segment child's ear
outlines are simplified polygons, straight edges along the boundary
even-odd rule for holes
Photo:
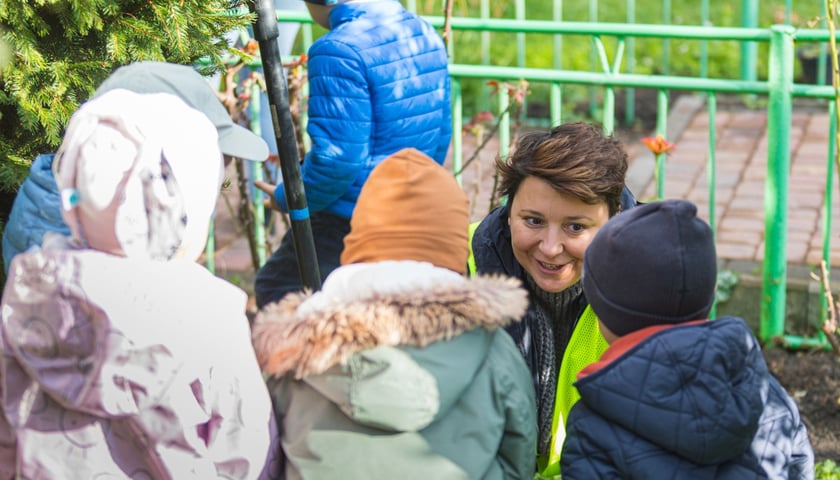
[[[333,7],[309,2],[305,2],[311,17],[314,21],[327,30],[331,29],[329,18],[329,13]]]
[[[611,344],[619,338],[619,337],[606,327],[599,318],[598,323],[599,329],[602,335],[608,344]]]

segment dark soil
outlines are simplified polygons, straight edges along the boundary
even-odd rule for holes
[[[764,353],[769,369],[799,405],[800,413],[807,428],[817,462],[829,459],[840,463],[840,358],[831,351],[820,350],[814,351],[788,351],[777,348],[765,348]]]

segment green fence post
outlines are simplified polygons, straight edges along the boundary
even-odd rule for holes
[[[602,123],[604,134],[611,135],[615,129],[615,89],[610,86],[606,86],[604,93],[604,101],[602,115],[603,122]]]
[[[635,89],[631,88],[627,88],[625,98],[625,110],[624,121],[625,125],[633,125],[635,118]],[[635,38],[631,36],[626,39],[627,56],[626,73],[635,73]],[[628,24],[635,24],[635,0],[627,0],[626,5],[627,9],[626,18]]]
[[[824,42],[820,42],[817,60],[816,84],[821,85],[826,84],[826,76],[831,67],[830,56],[828,49],[828,45]],[[826,7],[827,9],[828,0],[822,4],[822,18],[821,22],[822,28],[827,28],[827,19],[828,17]],[[829,80],[827,84],[831,85],[833,81]]]
[[[787,25],[775,25],[771,29],[770,51],[768,75],[769,94],[767,135],[768,139],[767,176],[764,195],[765,217],[765,245],[764,249],[760,330],[761,341],[766,341],[784,334],[786,298],[786,258],[790,156],[789,126],[792,118],[793,64],[794,52],[793,45],[795,28]]]
[[[560,83],[554,82],[550,84],[550,127],[556,126],[562,123],[562,88]]]
[[[516,33],[517,57],[517,66],[522,67],[526,66],[526,38],[525,33],[521,32]],[[526,18],[526,11],[525,0],[515,0],[515,18],[519,21],[524,21]]]
[[[498,132],[499,138],[499,156],[502,161],[506,161],[509,155],[510,139],[510,126],[511,118],[509,108],[510,100],[507,91],[502,87],[503,81],[499,81],[500,86],[498,94],[499,128]]]
[[[215,223],[214,218],[211,218],[209,225],[209,228],[207,242],[205,246],[205,266],[211,273],[215,274]]]
[[[300,113],[300,124],[302,131],[303,147],[305,152],[311,151],[311,139],[305,127],[308,125],[308,108],[305,106],[309,96],[309,85],[308,80],[303,85],[301,93],[302,97]],[[313,38],[312,23],[304,23],[301,25],[302,35],[301,39],[303,52],[308,52],[314,41]]]
[[[708,218],[715,244],[717,244],[716,230],[716,124],[715,120],[717,107],[716,97],[716,92],[707,92],[707,109],[709,121],[708,130],[708,143],[706,172],[709,203]],[[713,319],[716,317],[716,300],[710,312],[709,317]]]
[[[487,30],[482,30],[480,33],[481,51],[481,65],[490,65],[490,58],[491,32]],[[478,105],[479,111],[489,111],[490,109],[489,103],[490,89],[485,81],[483,82],[481,87],[483,94],[480,96]],[[481,0],[480,7],[480,19],[490,19],[490,13],[489,0]]]
[[[668,97],[668,90],[660,89],[657,94],[657,111],[656,132],[667,140]],[[655,157],[655,168],[656,184],[657,200],[664,200],[665,163],[666,153],[657,153]]]
[[[589,111],[590,117],[595,117],[598,107],[596,98],[597,96],[597,89],[593,86],[588,86],[589,98]],[[589,21],[592,23],[598,23],[598,0],[589,0]],[[594,71],[598,68],[598,60],[596,51],[593,47],[590,51],[590,60],[591,70]]]
[[[707,78],[708,76],[708,40],[702,39],[700,45],[700,77]],[[701,25],[705,26],[710,25],[709,0],[702,0],[701,5]]]
[[[463,137],[463,112],[461,86],[460,80],[456,78],[451,78],[452,125],[452,163],[456,181],[460,185],[462,185],[463,153],[463,145],[462,141]]]
[[[556,82],[552,82],[550,86],[550,127],[554,127],[562,122],[562,88],[560,83]],[[553,65],[555,69],[559,70],[563,68],[562,59],[562,51],[563,39],[562,35],[557,34],[553,36],[554,45],[553,56]],[[553,7],[553,21],[560,23],[563,18],[563,4],[562,0],[554,0]]]
[[[516,34],[517,54],[517,65],[523,69],[526,65],[526,34],[521,32]],[[526,9],[525,0],[515,0],[515,16],[518,21],[524,22],[526,18]],[[526,95],[522,102],[522,107],[520,111],[518,120],[523,120],[527,117],[528,107],[528,99]]]
[[[615,118],[615,88],[611,85],[607,85],[605,88],[602,113],[602,120],[603,132],[608,135],[612,134],[614,130]],[[616,73],[622,57],[624,45],[624,39],[620,36],[615,61],[615,65],[611,67],[609,63],[603,42],[600,36],[596,35],[593,39],[596,45],[599,58],[601,62],[601,67],[604,72],[609,74]]]
[[[662,42],[662,54],[661,67],[663,74],[670,75],[670,39],[666,37]],[[663,0],[663,5],[662,9],[663,13],[663,25],[671,25],[672,18],[671,17],[671,4],[670,0]]]
[[[253,188],[252,206],[254,209],[254,235],[257,260],[260,267],[266,262],[266,251],[265,210],[263,200],[264,196],[263,192],[257,188]],[[250,96],[251,100],[249,105],[250,125],[251,130],[257,135],[261,135],[260,114],[260,100],[261,90],[258,82],[254,82],[251,86]],[[250,167],[251,181],[264,181],[263,162],[246,162],[247,166]]]
[[[829,140],[827,164],[825,194],[823,210],[823,228],[822,251],[822,258],[826,265],[826,271],[830,273],[831,263],[831,239],[833,195],[834,173],[834,166],[836,155],[836,135],[837,129],[836,102],[829,102]],[[828,303],[825,294],[825,286],[821,281],[820,286],[820,324],[824,323],[828,317]],[[821,335],[823,330],[818,330]]]
[[[740,70],[741,80],[756,80],[757,76],[757,46],[755,42],[741,42]],[[741,23],[744,28],[756,28],[758,15],[758,0],[742,0]]]

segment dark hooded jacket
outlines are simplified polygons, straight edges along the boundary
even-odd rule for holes
[[[604,354],[601,360],[582,371],[577,386],[582,399],[572,408],[567,425],[567,435],[562,454],[561,472],[564,480],[597,479],[812,479],[814,472],[813,452],[796,404],[768,371],[758,342],[742,319],[729,317],[711,321],[700,321],[678,326],[662,325],[647,328],[619,338]]]

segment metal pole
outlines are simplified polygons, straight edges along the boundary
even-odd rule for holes
[[[668,103],[669,98],[668,91],[663,89],[659,89],[657,95],[657,114],[656,129],[657,135],[661,135],[663,138],[667,138],[667,122],[669,106]],[[655,171],[657,199],[662,201],[665,197],[665,153],[657,153],[655,157]]]
[[[550,128],[560,124],[562,120],[562,88],[560,84],[554,81],[550,85]],[[553,56],[553,65],[555,69],[560,70],[563,66],[562,58],[563,44],[563,36],[558,34],[553,36],[554,43]],[[562,22],[563,18],[563,0],[554,0],[553,5],[553,20],[556,22]]]
[[[757,76],[757,44],[754,42],[741,42],[740,53],[740,79],[750,81],[756,80]],[[745,28],[756,28],[758,15],[758,0],[742,0],[741,19],[741,25]]]
[[[257,263],[260,267],[266,262],[266,242],[264,196],[263,191],[257,188],[252,188],[252,205],[254,209],[254,236],[256,248]],[[260,113],[260,87],[255,81],[251,88],[250,96],[252,100],[250,103],[251,129],[256,134],[261,136]],[[250,169],[250,178],[254,181],[264,181],[263,164],[258,162],[248,162]]]
[[[297,260],[303,286],[315,290],[320,289],[321,283],[308,210],[300,171],[298,151],[294,128],[289,107],[288,91],[277,40],[279,34],[273,2],[269,0],[252,0],[251,5],[257,16],[254,26],[255,37],[259,44],[272,122],[278,149],[286,199],[289,209],[290,224],[297,256]]]
[[[784,334],[786,298],[786,259],[790,154],[789,126],[792,117],[793,52],[794,27],[777,25],[771,28],[771,35],[768,80],[769,84],[767,174],[764,197],[765,211],[765,246],[764,250],[760,331],[761,340],[766,341]]]
[[[630,88],[626,90],[624,124],[628,126],[633,125],[635,118],[635,89]],[[626,40],[627,56],[626,71],[629,73],[634,73],[636,60],[635,55],[635,37],[628,37]],[[627,0],[627,7],[626,20],[628,24],[634,24],[636,20],[635,8],[636,0]]]
[[[836,102],[829,102],[829,142],[827,162],[825,194],[823,210],[823,228],[822,251],[822,258],[825,263],[827,272],[830,274],[831,264],[831,239],[833,196],[834,171],[837,148],[836,139],[837,126],[836,107]],[[820,316],[819,318],[821,326],[828,318],[829,306],[825,294],[825,286],[821,281],[820,286]],[[818,330],[821,338],[822,336],[822,330]]]
[[[450,81],[451,83],[452,119],[452,132],[461,132],[463,127],[463,109],[462,100],[461,83],[459,79],[453,77]],[[462,186],[463,152],[463,137],[460,133],[452,136],[452,158],[453,172],[455,172],[455,178],[458,184]]]
[[[716,246],[717,244],[716,209],[716,139],[717,135],[716,126],[717,97],[715,92],[707,92],[707,109],[709,121],[708,132],[709,140],[708,138],[707,161],[706,169],[707,175],[707,184],[709,199],[708,219]],[[717,301],[714,302],[708,318],[714,319],[717,315]]]

